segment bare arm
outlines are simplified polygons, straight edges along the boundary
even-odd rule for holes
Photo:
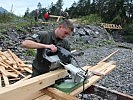
[[[56,52],[57,51],[57,47],[55,45],[51,44],[49,45],[36,42],[35,42],[31,40],[24,40],[22,43],[22,47],[34,49],[44,48],[48,48],[51,49],[52,52]]]

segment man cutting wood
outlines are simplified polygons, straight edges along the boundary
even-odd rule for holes
[[[55,30],[51,31],[41,31],[27,38],[22,42],[22,46],[26,48],[28,48],[37,49],[37,53],[35,59],[33,60],[32,67],[32,72],[33,70],[32,77],[33,77],[43,74],[50,71],[50,63],[43,59],[43,55],[44,55],[46,49],[50,49],[52,53],[57,51],[57,47],[56,47],[57,45],[62,47],[70,51],[70,45],[69,43],[65,38],[70,35],[73,31],[74,27],[72,23],[68,20],[67,21],[66,19],[62,21]]]

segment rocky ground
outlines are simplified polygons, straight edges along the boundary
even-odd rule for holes
[[[81,66],[88,65],[94,66],[92,65],[94,65],[101,60],[116,50],[119,49],[119,52],[118,52],[112,56],[112,57],[107,60],[111,61],[115,61],[117,66],[115,70],[114,70],[109,74],[103,78],[103,79],[96,83],[99,85],[101,85],[108,88],[109,89],[117,90],[117,91],[128,94],[133,96],[133,64],[132,66],[133,62],[133,50],[130,49],[120,48],[116,46],[110,47],[112,46],[107,46],[105,47],[89,48],[85,50],[83,50],[84,54],[80,56],[76,56],[76,57],[78,60]]]
[[[73,35],[68,38],[71,44],[71,48],[74,50],[75,49],[78,51],[74,52],[74,54],[75,57],[81,66],[90,65],[88,66],[93,66],[95,65],[104,58],[116,50],[119,49],[119,51],[107,60],[111,61],[115,61],[117,66],[115,70],[114,70],[109,74],[103,78],[103,79],[96,83],[97,84],[108,88],[109,89],[117,90],[118,91],[133,96],[133,45],[132,43],[120,42],[115,42],[110,34],[104,29],[98,26],[92,26],[89,25],[85,26],[75,26],[75,31]],[[11,49],[14,52],[23,60],[30,60],[30,62],[33,58],[33,56],[30,56],[26,55],[27,49],[22,48],[20,45],[22,40],[29,35],[33,34],[33,31],[38,30],[38,31],[43,30],[47,30],[51,28],[54,28],[54,26],[50,24],[50,25],[45,26],[40,28],[41,27],[34,27],[30,28],[30,31],[25,32],[17,31],[10,29],[9,30],[2,33],[0,33],[1,37],[0,40],[1,50],[7,49]],[[91,99],[87,99],[85,100],[89,100]],[[101,100],[103,99],[99,99],[97,100]]]

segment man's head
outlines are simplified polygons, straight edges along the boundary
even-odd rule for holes
[[[66,19],[64,20],[60,23],[59,24],[58,28],[55,30],[55,34],[57,38],[63,39],[72,33],[70,32],[73,32],[74,28],[73,24],[68,20]]]

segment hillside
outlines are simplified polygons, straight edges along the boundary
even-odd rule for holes
[[[0,13],[5,13],[3,12],[8,13],[8,11],[2,7],[0,7]]]

